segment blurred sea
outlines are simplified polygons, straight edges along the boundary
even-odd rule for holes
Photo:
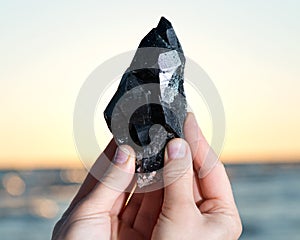
[[[230,177],[234,193],[244,226],[243,234],[240,239],[262,240],[263,239],[282,240],[286,239],[293,240],[300,240],[300,164],[251,164],[227,165],[227,171]],[[55,223],[66,208],[77,190],[86,173],[82,170],[62,169],[57,170],[11,171],[6,170],[0,171],[0,240],[35,240],[50,239],[52,230]]]

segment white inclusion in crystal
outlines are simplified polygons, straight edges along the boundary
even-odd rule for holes
[[[156,171],[152,171],[154,172],[147,173],[137,174],[138,176],[137,181],[137,185],[141,188],[155,182],[156,175]]]
[[[160,54],[158,59],[158,63],[160,70],[159,76],[160,82],[160,89],[161,93],[162,101],[169,103],[173,102],[174,98],[177,93],[178,92],[174,92],[174,89],[169,89],[168,85],[174,73],[181,64],[181,61],[179,56],[176,50],[166,52]]]

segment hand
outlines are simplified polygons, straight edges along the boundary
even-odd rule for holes
[[[99,183],[93,175],[99,173],[99,164],[103,165],[103,157],[108,156],[111,160],[117,145],[112,141],[96,162],[83,184],[70,206],[54,229],[52,239],[80,239],[84,238],[91,239],[138,239],[194,239],[237,239],[241,232],[241,222],[233,198],[228,178],[222,164],[218,163],[204,178],[199,179],[193,173],[191,152],[193,156],[195,171],[199,172],[200,168],[208,168],[207,162],[216,162],[216,156],[212,153],[197,124],[193,115],[189,114],[185,123],[185,135],[189,145],[184,140],[174,139],[167,145],[166,164],[172,163],[173,168],[164,168],[164,181],[172,183],[164,189],[148,193],[135,193],[126,207],[122,209],[129,194],[121,192],[130,184],[134,170],[134,152],[129,146],[123,146],[127,153],[122,152],[121,156],[117,154],[114,161],[119,168],[129,173],[121,180],[117,178],[116,169],[109,169],[103,182],[119,183],[118,190],[113,190],[103,183]],[[180,157],[180,151],[184,156]],[[174,178],[178,178],[179,177],[174,183]]]
[[[175,139],[169,142],[165,159],[164,180],[170,182],[180,175],[179,179],[164,188],[164,199],[161,212],[152,234],[152,239],[207,239],[212,240],[216,239],[225,240],[229,240],[238,239],[242,230],[241,222],[234,200],[229,180],[223,165],[217,159],[217,157],[208,144],[200,130],[193,114],[189,114],[185,122],[184,131],[187,142],[181,139]],[[173,167],[166,171],[166,165],[173,162]],[[180,166],[189,166],[183,175],[184,169]],[[198,172],[202,175],[198,178]],[[204,169],[207,171],[199,171]],[[193,161],[193,164],[188,165]]]

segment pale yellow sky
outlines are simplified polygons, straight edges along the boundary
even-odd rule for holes
[[[60,2],[38,3],[31,1],[25,3],[14,1],[1,2],[0,13],[0,90],[0,107],[1,111],[0,124],[0,167],[80,166],[81,163],[77,154],[73,139],[72,123],[74,106],[80,87],[91,72],[105,60],[118,54],[136,48],[140,40],[156,24],[162,14],[171,21],[182,44],[186,55],[196,61],[208,74],[217,88],[223,101],[227,122],[226,139],[221,158],[226,161],[280,161],[300,159],[300,111],[299,81],[300,71],[300,21],[299,16],[300,4],[296,1],[272,1],[272,5],[266,1],[253,1],[203,1],[173,1],[172,5],[158,1],[151,1],[151,5],[144,6],[135,0],[127,4],[111,1],[104,3],[94,1],[88,4],[81,2],[69,4]],[[197,117],[207,137],[211,138],[211,122],[205,105],[199,105]],[[96,134],[101,147],[107,142],[109,133],[102,117],[102,112],[98,110],[95,117],[99,117],[99,125],[95,124]]]

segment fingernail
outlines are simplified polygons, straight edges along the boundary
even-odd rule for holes
[[[169,142],[167,146],[167,154],[169,159],[174,159],[183,158],[186,154],[186,144],[183,140],[177,139]]]
[[[124,164],[128,159],[130,155],[129,149],[128,151],[125,147],[119,146],[116,151],[115,156],[113,162],[119,164]]]

